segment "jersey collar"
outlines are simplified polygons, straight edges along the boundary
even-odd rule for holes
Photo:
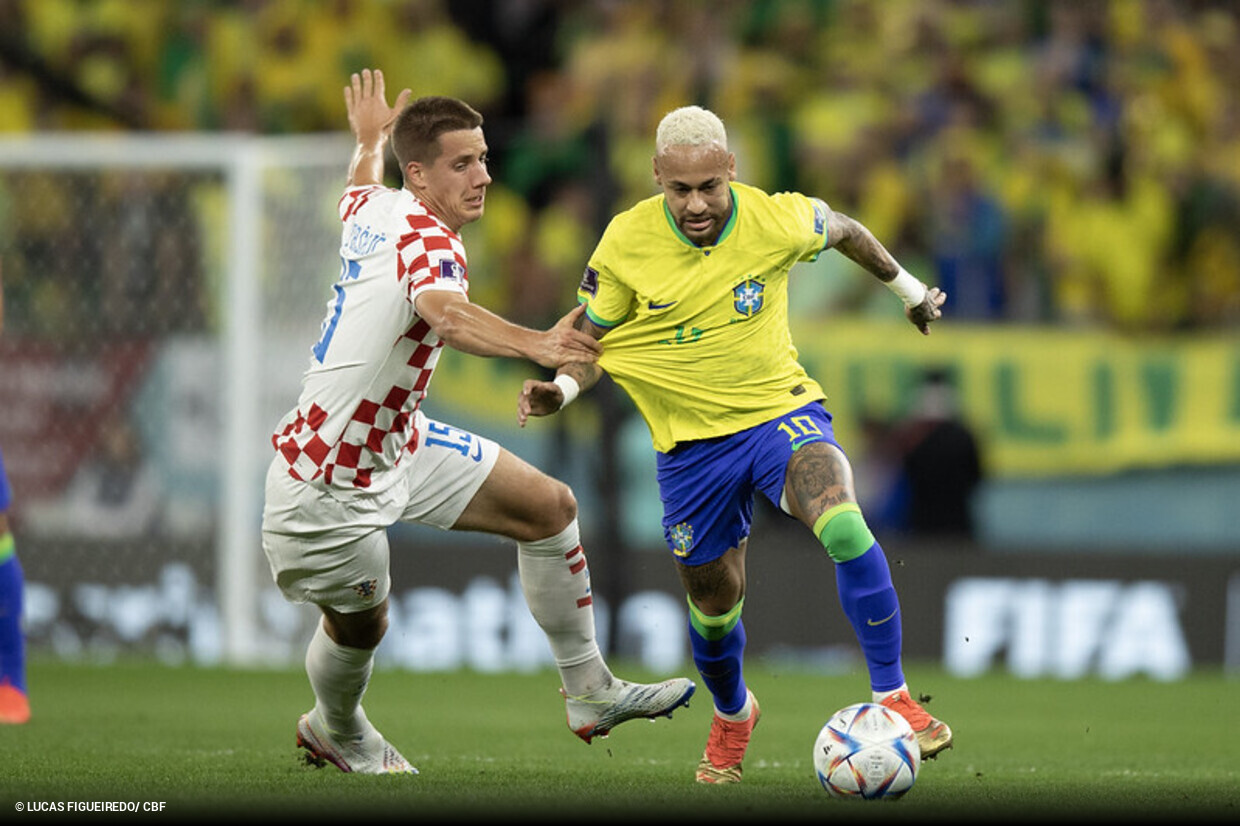
[[[735,189],[729,183],[729,189],[731,194],[732,210],[715,243],[705,247],[699,247],[695,244],[682,233],[670,211],[665,197],[662,203],[665,218],[674,235],[686,244],[697,249],[707,249],[719,246],[728,237],[735,226],[739,207]]]

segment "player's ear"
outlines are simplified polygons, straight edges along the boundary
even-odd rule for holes
[[[417,161],[409,161],[404,168],[404,179],[407,187],[421,189],[425,188],[426,184],[425,177],[425,171],[423,165]]]
[[[661,188],[662,184],[657,155],[652,158],[653,177],[656,182]]]
[[[728,175],[730,181],[737,181],[736,172],[736,161],[735,154],[730,152],[728,162]]]

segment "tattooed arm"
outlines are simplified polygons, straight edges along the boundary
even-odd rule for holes
[[[554,381],[526,380],[518,400],[518,425],[524,427],[529,416],[544,416],[553,414],[572,401],[579,393],[587,391],[594,387],[602,376],[602,369],[597,363],[575,362],[560,366]],[[600,340],[607,330],[594,324],[583,312],[574,322],[574,327]]]
[[[894,258],[864,225],[847,215],[831,210],[828,221],[828,248],[834,248],[878,278],[904,300],[906,317],[924,334],[930,334],[929,324],[942,316],[941,308],[947,297],[939,288],[928,288],[918,279],[902,268]]]

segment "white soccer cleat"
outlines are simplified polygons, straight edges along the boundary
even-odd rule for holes
[[[561,688],[561,693],[565,695],[568,727],[588,744],[595,737],[606,737],[614,727],[626,721],[638,718],[652,719],[662,716],[670,717],[675,709],[687,705],[696,688],[693,682],[684,678],[673,678],[657,684],[639,684],[617,679],[608,687],[584,696],[569,696]]]
[[[306,750],[306,761],[318,767],[330,762],[343,772],[365,774],[418,774],[417,770],[372,726],[361,735],[339,739],[332,737],[320,719],[315,709],[300,717],[297,727],[297,746]]]

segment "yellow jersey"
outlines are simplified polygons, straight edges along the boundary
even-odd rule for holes
[[[827,246],[827,206],[821,201],[796,193],[769,194],[748,185],[732,183],[733,210],[715,245],[697,247],[680,232],[661,194],[642,201],[612,219],[590,259],[577,293],[592,322],[607,329],[600,365],[629,394],[649,428],[655,450],[667,453],[679,442],[729,435],[773,419],[826,395],[799,363],[788,324],[788,276],[794,263],[814,260]]]

